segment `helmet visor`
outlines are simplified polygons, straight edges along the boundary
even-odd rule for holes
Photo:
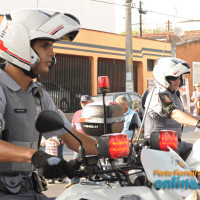
[[[178,78],[182,78],[180,76],[178,77],[173,76],[169,76],[165,78],[169,81],[174,81],[178,79]]]

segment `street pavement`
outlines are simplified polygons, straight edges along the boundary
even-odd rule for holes
[[[68,182],[68,178],[65,183],[61,183],[57,182],[54,184],[49,184],[48,186],[48,190],[43,193],[49,197],[56,197],[60,194],[65,190],[66,190],[65,186]],[[195,128],[193,127],[185,127],[183,132],[182,139],[182,140],[187,142],[194,143],[199,137],[200,139],[200,134],[195,132]],[[73,158],[73,151],[70,150],[65,146],[63,151],[64,157],[67,160],[69,160]]]

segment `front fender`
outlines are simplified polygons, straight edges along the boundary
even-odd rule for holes
[[[114,200],[119,199],[123,196],[127,195],[130,196],[132,195],[134,197],[136,194],[142,200],[148,199],[149,200],[157,200],[156,196],[155,196],[150,188],[143,186],[122,187],[111,188],[106,185],[102,186],[92,185],[85,185],[77,184],[72,186],[63,192],[60,196],[55,199],[58,200],[78,200],[82,199],[93,200]]]

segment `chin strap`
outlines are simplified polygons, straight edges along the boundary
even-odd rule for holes
[[[56,57],[54,56],[53,55],[51,63],[49,67],[49,70],[56,65]]]
[[[39,75],[34,74],[31,69],[30,71],[29,71],[22,69],[25,74],[33,79],[36,78],[38,78]]]
[[[34,74],[32,70],[29,71],[22,69],[25,74],[33,79],[36,78],[40,77],[39,76],[39,75]],[[54,55],[52,58],[52,61],[49,67],[49,71],[52,67],[54,67],[56,63],[56,59]]]
[[[16,65],[12,63],[11,62],[12,65],[20,69],[24,72],[24,74],[32,78],[33,79],[38,78],[39,75],[34,74],[32,71],[33,70],[28,71],[24,69],[23,69],[20,67],[19,67]]]
[[[32,70],[28,71],[17,66],[18,65],[12,64],[13,65],[18,68],[22,69],[24,73],[25,74],[33,79],[40,77],[39,76],[39,75],[34,74]],[[56,63],[56,59],[54,55],[52,58],[52,61],[49,67],[49,69],[50,69],[55,66]]]

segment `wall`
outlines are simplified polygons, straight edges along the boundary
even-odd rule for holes
[[[80,32],[73,42],[62,41],[55,44],[54,47],[56,53],[65,54],[84,56],[89,56],[92,63],[92,93],[93,95],[97,93],[97,62],[98,58],[105,58],[120,59],[125,60],[125,36],[97,31],[84,29],[81,29]],[[147,71],[147,59],[155,60],[162,56],[171,56],[171,44],[167,43],[148,39],[136,38],[133,37],[132,45],[133,51],[132,58],[134,63],[138,63],[138,93],[142,94],[147,87],[147,78],[152,78],[152,72]],[[165,51],[162,50],[165,49]]]
[[[186,79],[187,77],[189,81],[189,84],[190,96],[192,96],[192,92],[195,88],[193,86],[193,62],[200,62],[199,50],[200,48],[200,40],[195,40],[193,41],[187,42],[183,44],[177,45],[176,49],[176,53],[177,57],[178,58],[182,59],[186,61],[190,64],[191,70],[191,71],[190,75],[185,75]]]

